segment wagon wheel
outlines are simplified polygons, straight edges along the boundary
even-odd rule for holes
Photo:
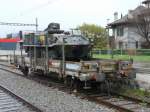
[[[28,76],[29,74],[29,69],[26,65],[23,69],[22,67],[22,71],[25,76]]]
[[[100,87],[100,91],[105,93],[110,94],[110,90],[111,86],[110,88],[110,82],[107,80],[103,81],[105,82],[101,82]]]
[[[128,78],[131,79],[135,79],[136,77],[136,70],[135,69],[131,69],[133,70],[129,73]]]
[[[83,89],[83,86],[80,80],[76,78],[74,80],[73,89],[77,90],[75,91],[80,91],[81,89],[82,87]]]
[[[68,77],[65,77],[64,83],[67,87],[71,87],[71,76],[66,76]]]
[[[76,91],[80,90],[82,86],[80,80],[74,77],[68,76],[67,76],[64,81],[65,84],[68,88],[69,86],[70,92],[75,91]]]
[[[111,85],[109,81],[110,80],[105,80],[104,82],[106,86],[106,91],[108,95],[110,95],[111,89]]]
[[[134,80],[129,80],[129,87],[133,89],[139,88],[139,84]]]

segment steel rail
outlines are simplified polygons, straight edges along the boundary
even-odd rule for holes
[[[114,104],[108,101],[106,101],[102,99],[98,99],[95,97],[87,96],[87,99],[91,101],[93,101],[99,104],[103,104],[111,108],[113,108],[121,112],[135,112],[131,110],[120,106]]]
[[[34,111],[39,112],[44,112],[42,110],[30,103],[24,99],[17,95],[12,92],[4,87],[0,85],[0,89],[3,91],[16,99],[26,105],[31,109]]]
[[[148,108],[149,106],[150,108],[150,102],[141,100],[142,99],[135,98],[131,96],[128,96],[121,94],[113,92],[112,94],[117,96],[122,97],[127,100],[133,101],[137,103],[146,103]]]

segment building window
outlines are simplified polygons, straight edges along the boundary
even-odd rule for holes
[[[112,36],[115,36],[115,29],[113,29],[112,32]]]
[[[122,27],[118,27],[117,30],[117,36],[123,36],[124,34],[124,28]]]
[[[122,49],[123,47],[123,42],[119,42],[119,49]]]
[[[139,45],[138,41],[136,41],[136,49],[138,49]]]

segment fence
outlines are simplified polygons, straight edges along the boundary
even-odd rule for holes
[[[6,61],[10,60],[10,57],[15,55],[20,56],[21,56],[21,51],[19,50],[14,50],[16,51],[12,50],[0,50],[0,61]],[[22,54],[25,55],[27,55],[24,50],[23,50]]]
[[[119,49],[115,49],[114,51],[113,49],[113,54],[116,55],[141,55],[150,56],[150,49],[129,49],[123,50]],[[111,54],[112,52],[112,50],[108,49],[110,50],[92,50],[92,54]]]

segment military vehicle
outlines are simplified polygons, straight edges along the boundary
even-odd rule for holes
[[[50,23],[46,29],[45,28],[44,32],[35,33],[31,33],[25,36],[24,46],[27,46],[29,45],[38,47],[37,52],[38,57],[43,57],[42,52],[44,48],[45,50],[44,46],[48,48],[48,57],[54,59],[61,59],[62,55],[62,49],[64,45],[64,53],[66,60],[73,60],[86,59],[90,58],[90,54],[91,46],[89,39],[85,37],[81,34],[79,30],[75,29],[73,29],[69,32],[65,32],[62,30],[60,30],[60,25],[57,23]],[[29,50],[30,49],[26,49],[27,53]],[[30,47],[26,47],[28,48]],[[33,51],[33,47],[32,50]],[[33,54],[33,52],[31,53]]]

